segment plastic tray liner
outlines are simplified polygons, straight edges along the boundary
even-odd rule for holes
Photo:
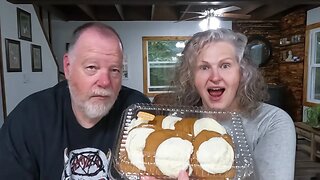
[[[238,113],[232,112],[216,110],[206,110],[200,107],[175,106],[159,105],[139,103],[130,106],[123,112],[122,119],[118,135],[117,143],[113,151],[112,163],[110,163],[109,173],[111,179],[140,179],[141,176],[154,176],[153,174],[150,174],[144,171],[134,171],[129,169],[123,170],[120,165],[121,163],[130,164],[128,159],[123,158],[123,155],[126,150],[125,147],[126,141],[130,128],[131,121],[137,119],[137,115],[140,111],[149,113],[158,116],[167,116],[172,115],[183,118],[182,121],[185,120],[205,118],[212,118],[225,128],[228,135],[230,135],[233,143],[234,157],[234,161],[232,167],[235,173],[233,177],[223,178],[221,179],[245,179],[253,175],[253,159],[244,133],[242,121]],[[174,179],[167,176],[163,175],[154,177],[159,179]],[[203,178],[190,174],[190,179],[207,179],[209,178]],[[209,179],[215,179],[213,176]]]

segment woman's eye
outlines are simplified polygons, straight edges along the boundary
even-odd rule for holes
[[[229,63],[225,63],[221,65],[221,68],[225,69],[230,67],[231,65]]]
[[[206,65],[201,65],[199,68],[202,70],[206,70],[210,68]]]

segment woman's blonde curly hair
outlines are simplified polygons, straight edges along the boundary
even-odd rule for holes
[[[236,52],[238,62],[240,65],[241,78],[237,92],[237,99],[238,99],[241,112],[248,114],[251,114],[252,111],[257,108],[260,102],[268,99],[267,87],[261,74],[248,57],[246,52],[247,38],[244,34],[237,33],[229,29],[220,28],[215,30],[209,30],[196,33],[192,37],[187,43],[183,51],[176,68],[174,79],[172,82],[173,92],[172,94],[176,100],[175,105],[193,106],[202,105],[201,98],[198,93],[194,84],[194,80],[193,67],[194,67],[198,56],[203,48],[208,44],[223,41],[227,41],[234,45]]]

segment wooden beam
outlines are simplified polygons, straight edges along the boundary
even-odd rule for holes
[[[41,7],[47,10],[50,14],[55,16],[60,19],[64,21],[67,21],[68,19],[66,14],[57,8],[53,6],[49,5],[41,5]]]
[[[93,11],[89,6],[81,4],[76,5],[89,16],[92,20],[97,21],[97,18],[95,16]]]
[[[256,0],[219,0],[214,2],[210,1],[196,0],[177,0],[179,1],[173,0],[89,0],[91,1],[85,0],[6,0],[9,2],[16,4],[106,4],[104,5],[120,4],[137,5],[142,4],[146,5],[159,4],[173,4],[171,5],[180,4],[186,4],[193,3],[206,5],[204,4],[210,4],[218,2],[253,2]]]
[[[151,22],[154,18],[155,4],[153,4],[151,10],[151,17],[150,20],[151,18]]]
[[[258,2],[250,3],[239,3],[229,4],[231,5],[239,7],[243,7],[241,9],[236,11],[236,13],[243,14],[248,14],[257,9],[263,6],[266,3],[264,3],[260,1],[256,1]]]
[[[122,6],[118,4],[115,4],[115,6],[117,10],[117,12],[118,12],[120,16],[122,21],[124,21],[125,20]]]
[[[115,4],[126,5],[124,4],[131,5],[150,5],[154,4],[156,5],[160,4],[179,5],[213,5],[221,3],[254,3],[257,1],[255,0],[218,0],[214,1],[192,0],[176,0],[178,1],[172,0],[89,0],[91,1],[85,0],[6,0],[9,2],[15,4],[52,4],[59,5],[68,4],[72,5],[77,4],[86,4],[88,5],[92,4],[99,5],[111,5]],[[267,3],[271,2],[274,3],[274,2],[278,3],[280,2],[284,4],[291,4],[291,3],[304,5],[302,4],[320,4],[320,0],[282,0],[280,1],[268,0],[263,1]]]
[[[249,14],[255,19],[265,19],[270,17],[274,15],[292,7],[296,6],[296,4],[295,3],[287,4],[280,1],[279,1],[276,6],[269,4],[266,5],[262,8],[260,8],[255,11]]]
[[[165,21],[170,20],[177,20],[179,15],[178,16],[177,9],[175,6],[158,5],[157,6],[156,4],[156,9],[154,9],[154,16],[153,20],[160,20],[158,21],[167,20]]]

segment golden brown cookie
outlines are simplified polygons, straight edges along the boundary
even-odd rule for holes
[[[183,118],[182,120],[177,122],[175,125],[175,129],[181,131],[183,131],[187,133],[192,135],[193,137],[194,128],[194,124],[196,120],[196,118]]]
[[[191,161],[193,170],[192,176],[197,177],[201,179],[212,179],[216,180],[230,178],[232,179],[235,175],[236,171],[234,166],[232,166],[232,168],[224,173],[213,174],[209,173],[202,169],[196,157],[196,153],[198,150],[200,145],[204,142],[212,138],[213,137],[221,137],[227,141],[232,147],[234,147],[231,136],[226,134],[222,135],[216,132],[212,131],[203,130],[195,137],[193,142],[194,150],[194,151],[191,157]]]
[[[119,154],[119,160],[120,158],[119,166],[119,170],[124,173],[129,173],[138,174],[143,172],[143,171],[138,169],[137,167],[131,164],[126,151],[120,151]]]
[[[181,131],[165,129],[161,130],[155,131],[149,135],[146,141],[146,145],[144,151],[144,160],[146,163],[146,170],[149,175],[160,177],[164,175],[163,174],[158,168],[155,163],[155,154],[160,144],[166,140],[173,137],[178,137],[184,140],[192,141],[192,136],[185,132]]]
[[[156,116],[155,116],[154,120],[149,122],[150,125],[153,125],[156,130],[161,130],[162,128],[162,120],[166,117],[162,115],[158,115]]]

